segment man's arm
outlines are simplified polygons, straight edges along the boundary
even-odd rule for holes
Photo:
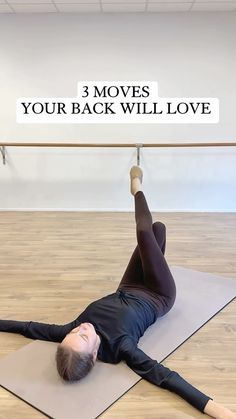
[[[72,322],[65,325],[59,325],[42,323],[30,321],[29,322],[25,321],[5,320],[0,320],[0,331],[4,332],[21,334],[28,338],[56,342],[61,342],[64,338],[75,326],[75,321]]]

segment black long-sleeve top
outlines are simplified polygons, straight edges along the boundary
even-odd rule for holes
[[[194,387],[181,377],[177,372],[173,371],[152,359],[137,347],[138,341],[148,327],[156,321],[158,315],[157,310],[148,300],[133,293],[122,290],[106,296],[92,303],[72,322],[64,325],[45,324],[31,321],[27,322],[23,322],[11,320],[0,320],[0,331],[19,333],[29,338],[57,342],[61,342],[70,331],[84,322],[88,322],[93,324],[98,335],[100,336],[101,342],[98,353],[98,359],[104,362],[116,364],[122,360],[126,361],[128,366],[141,377],[158,386],[176,393],[199,410],[203,412],[206,405],[210,398]]]

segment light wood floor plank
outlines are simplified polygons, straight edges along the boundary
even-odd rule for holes
[[[0,290],[1,318],[59,323],[69,322],[79,314],[91,301],[115,290],[120,280],[136,242],[134,217],[132,213],[16,212],[1,212],[0,217],[0,236],[1,242],[0,265]],[[171,355],[163,364],[170,368],[176,370],[194,385],[217,401],[236,411],[236,361],[235,357],[236,337],[236,305],[235,300],[225,308]],[[208,213],[164,213],[152,215],[154,221],[159,219],[167,224],[167,259],[170,265],[175,265],[236,278],[235,250],[236,246],[236,214]],[[145,419],[176,419],[199,418],[204,416],[177,396],[154,386],[142,380],[103,414],[101,419]],[[3,389],[0,389],[0,419],[33,419],[44,418],[42,414]],[[31,341],[22,336],[0,333],[0,357],[18,349]]]

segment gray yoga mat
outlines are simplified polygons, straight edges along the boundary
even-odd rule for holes
[[[46,415],[55,419],[93,419],[97,417],[141,379],[122,362],[117,365],[113,365],[97,362],[92,372],[80,382],[72,384],[63,383],[58,377],[54,361],[56,347],[55,343],[35,341],[0,360],[0,385],[42,412]],[[155,324],[151,326],[140,340],[139,347],[156,360],[160,362],[165,358],[208,321],[227,304],[236,297],[236,280],[195,271],[174,266],[171,270],[176,281],[177,297],[174,307],[167,315],[157,320]]]

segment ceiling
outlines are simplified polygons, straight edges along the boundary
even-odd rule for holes
[[[146,0],[80,0],[0,0],[0,13],[81,13],[118,13],[123,12],[127,13],[132,12],[138,13],[172,12],[199,12],[197,11],[211,12],[236,11],[236,0],[232,1],[220,0],[222,1],[204,0],[195,0],[189,1],[173,0],[169,1],[165,0],[156,1]]]

